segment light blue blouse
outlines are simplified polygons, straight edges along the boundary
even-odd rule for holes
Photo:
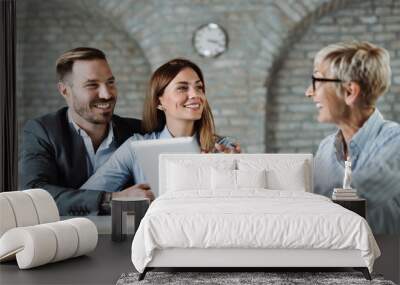
[[[377,109],[351,139],[348,152],[352,163],[352,187],[357,189],[359,196],[367,200],[367,219],[374,233],[395,234],[400,234],[400,127],[397,123],[385,120]],[[344,174],[344,152],[341,132],[339,131],[327,137],[321,142],[314,161],[314,192],[330,197],[334,188],[341,188]]]
[[[122,144],[114,153],[105,164],[98,169],[79,189],[86,189],[110,192],[116,192],[125,189],[127,185],[131,185],[139,183],[146,183],[145,177],[141,168],[130,145],[134,141],[143,140],[162,139],[173,138],[166,126],[163,130],[164,131],[148,133],[143,135],[135,134]],[[222,137],[217,143],[232,147],[233,144],[230,138]]]

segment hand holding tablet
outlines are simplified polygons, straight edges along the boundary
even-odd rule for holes
[[[178,138],[162,139],[153,140],[135,141],[130,144],[140,165],[143,171],[146,180],[150,186],[152,191],[157,198],[158,194],[158,182],[159,174],[158,163],[159,155],[162,153],[200,153],[200,148],[195,137],[182,137]]]

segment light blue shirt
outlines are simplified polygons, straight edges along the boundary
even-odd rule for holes
[[[79,189],[86,189],[110,192],[115,192],[123,190],[126,185],[132,185],[138,183],[145,183],[145,177],[132,149],[131,144],[133,141],[157,139],[173,138],[166,126],[162,132],[156,132],[148,133],[143,135],[139,134],[135,134],[124,142],[103,166],[82,185]]]
[[[114,139],[113,127],[111,121],[109,124],[107,137],[102,141],[96,152],[95,151],[90,136],[86,132],[86,131],[81,128],[73,121],[69,111],[67,113],[69,122],[74,128],[77,132],[82,138],[86,149],[86,160],[87,170],[90,176],[91,175],[98,170],[97,169],[105,163],[111,156],[117,148]]]
[[[131,185],[139,183],[146,183],[143,171],[140,166],[131,147],[131,142],[140,140],[163,139],[171,138],[173,137],[166,126],[165,126],[162,132],[155,132],[144,134],[146,135],[135,134],[127,140],[126,140],[124,144],[120,146],[106,163],[79,188],[82,189],[86,189],[110,192],[115,192],[123,190],[127,185]],[[224,137],[220,139],[217,143],[232,147],[232,142],[230,138]]]
[[[352,181],[351,186],[357,190],[359,196],[367,200],[367,219],[374,233],[393,234],[400,234],[400,127],[397,123],[385,120],[377,109],[351,139],[348,151],[352,164]],[[344,172],[344,155],[342,134],[339,129],[337,132],[327,137],[321,142],[314,161],[314,192],[330,197],[334,188],[342,188]]]

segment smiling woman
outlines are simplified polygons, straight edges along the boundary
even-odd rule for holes
[[[197,137],[201,148],[205,151],[212,151],[215,143],[215,130],[213,117],[205,93],[205,84],[202,72],[198,66],[188,60],[182,59],[174,59],[161,66],[154,73],[150,81],[148,93],[146,97],[143,115],[143,127],[146,132],[162,131],[166,124],[173,137],[180,136],[191,136],[196,132]]]
[[[359,195],[367,200],[368,206],[367,218],[374,233],[385,234],[400,234],[400,193],[399,189],[400,179],[399,173],[400,169],[400,127],[397,123],[385,120],[375,105],[378,98],[384,95],[390,86],[391,71],[388,51],[382,48],[367,42],[354,42],[333,44],[324,48],[317,53],[314,62],[314,73],[312,82],[306,91],[306,96],[312,99],[318,110],[318,122],[323,123],[329,123],[337,126],[337,131],[323,140],[320,145],[315,157],[314,192],[331,197],[332,189],[341,187],[347,156],[351,162],[353,177],[351,186],[357,190]]]
[[[205,94],[205,84],[203,75],[199,67],[192,62],[184,59],[174,59],[164,64],[155,71],[151,77],[144,107],[142,124],[146,134],[142,135],[136,134],[126,141],[113,155],[80,189],[86,189],[113,192],[112,197],[131,196],[143,196],[154,200],[154,195],[145,183],[143,172],[136,159],[134,152],[130,146],[132,141],[194,136],[203,152],[213,152],[217,151],[230,152],[240,152],[240,145],[235,145],[226,138],[219,137],[215,133],[213,116]],[[123,189],[127,186],[136,183],[141,183],[130,187]]]

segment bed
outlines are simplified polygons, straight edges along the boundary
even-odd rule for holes
[[[140,274],[139,279],[143,279],[147,271],[160,267],[166,268],[177,267],[233,267],[239,269],[259,267],[351,267],[361,270],[366,278],[370,280],[374,261],[381,254],[366,219],[334,203],[328,198],[312,193],[313,157],[309,154],[162,154],[159,161],[159,186],[160,196],[151,204],[136,233],[132,245],[132,262]]]

